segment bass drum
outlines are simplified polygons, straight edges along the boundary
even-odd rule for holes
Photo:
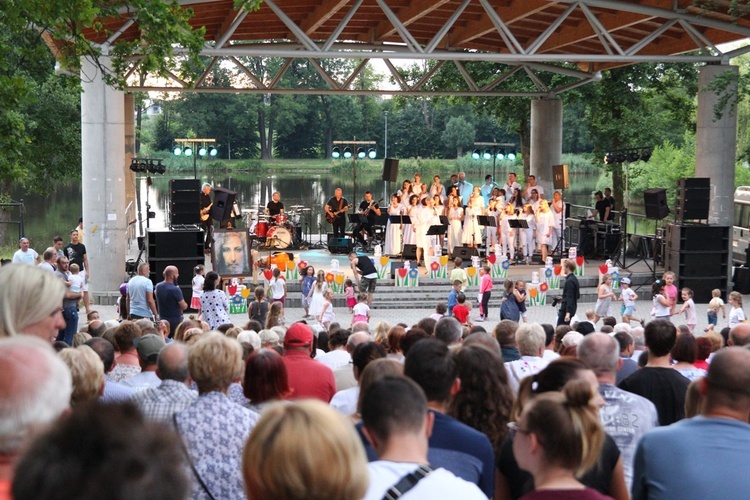
[[[290,247],[293,241],[293,236],[291,232],[284,227],[277,226],[269,229],[267,235],[269,247],[283,249]]]

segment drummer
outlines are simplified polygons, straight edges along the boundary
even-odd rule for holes
[[[284,213],[284,205],[280,201],[280,192],[274,192],[272,196],[272,201],[269,201],[266,208],[267,209],[267,213],[274,221],[276,216]]]

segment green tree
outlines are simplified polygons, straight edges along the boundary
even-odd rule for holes
[[[457,158],[463,157],[463,151],[464,147],[470,147],[474,141],[476,133],[474,126],[462,117],[453,117],[448,121],[441,137],[444,145],[451,148],[455,148]]]

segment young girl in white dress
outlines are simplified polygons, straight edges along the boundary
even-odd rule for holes
[[[489,201],[486,213],[486,216],[495,220],[496,226],[486,226],[485,231],[486,245],[487,253],[494,252],[495,245],[499,243],[499,236],[501,229],[498,217],[499,213],[496,206],[497,205],[496,200],[491,198]]]
[[[325,272],[322,270],[318,271],[318,272],[316,281],[311,288],[310,295],[311,298],[309,308],[309,312],[312,317],[318,317],[322,309],[324,302],[324,294],[327,290],[328,286],[325,280]]]
[[[408,212],[410,205],[410,197],[413,193],[411,187],[411,181],[407,179],[403,181],[402,187],[397,193],[405,210]]]
[[[533,255],[535,247],[534,234],[536,226],[536,221],[533,209],[529,203],[523,206],[523,211],[520,218],[527,222],[528,228],[523,229],[520,231],[521,255],[525,260],[526,264],[531,264],[531,259]]]
[[[393,256],[401,254],[402,250],[402,240],[403,224],[395,224],[390,222],[390,219],[387,224],[385,242],[383,252],[384,255]],[[391,203],[388,207],[387,211],[389,216],[403,215],[407,210],[401,205],[401,201],[398,195],[394,194],[391,198]]]
[[[439,175],[435,175],[433,178],[433,183],[430,187],[430,195],[434,197],[439,195],[441,199],[441,205],[445,202],[446,198],[446,194],[445,187],[441,184]]]
[[[512,262],[515,258],[516,234],[516,229],[510,227],[509,220],[516,219],[514,207],[512,204],[507,204],[505,212],[500,221],[502,248],[503,255],[507,255]]]
[[[482,241],[482,226],[478,224],[477,216],[482,215],[483,211],[482,204],[483,199],[477,186],[469,197],[465,211],[464,226],[462,236],[462,241],[464,245],[471,247],[477,247]]]
[[[454,247],[461,245],[463,209],[460,205],[460,198],[457,196],[449,196],[449,206],[447,215],[449,220],[448,241],[448,253],[452,255]]]
[[[403,245],[416,245],[416,238],[415,229],[413,224],[404,224],[403,229]],[[419,208],[418,204],[419,200],[419,196],[415,194],[411,194],[409,200],[409,205],[405,214],[409,216],[413,223],[416,224],[417,222],[415,219]]]

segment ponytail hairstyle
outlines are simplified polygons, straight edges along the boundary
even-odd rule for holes
[[[549,392],[557,392],[562,390],[566,383],[576,378],[579,371],[591,369],[584,362],[577,358],[566,357],[555,360],[538,373],[523,379],[520,383],[518,394],[513,404],[510,419],[511,421],[520,422],[521,414],[527,404],[538,395]]]
[[[658,294],[663,294],[663,289],[666,283],[662,280],[656,280],[652,285],[652,295],[654,296]]]
[[[543,450],[544,457],[547,463],[571,469],[579,477],[595,465],[605,438],[598,414],[598,409],[592,402],[594,395],[591,385],[586,380],[571,380],[564,385],[562,392],[549,392],[536,397],[523,413],[523,425],[527,432],[535,434]]]

